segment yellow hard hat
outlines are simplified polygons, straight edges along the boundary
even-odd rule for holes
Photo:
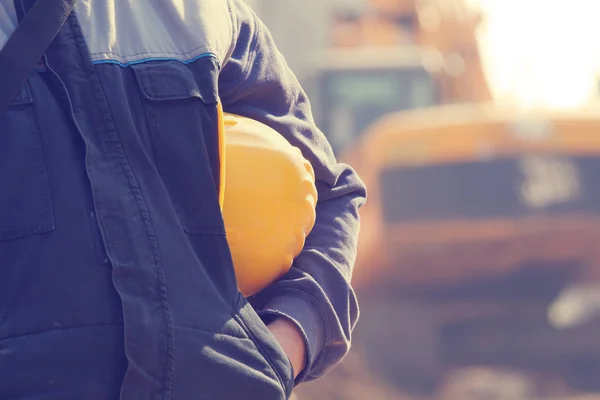
[[[313,168],[303,156],[299,149],[293,146],[275,130],[255,120],[224,112],[222,118],[224,141],[224,162],[225,166],[222,205],[228,241],[232,255],[239,291],[246,296],[253,295],[288,272],[295,258],[304,246],[305,240],[315,224],[317,193]]]

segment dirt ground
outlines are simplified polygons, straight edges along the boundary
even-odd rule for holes
[[[370,372],[363,362],[358,354],[351,352],[342,363],[331,371],[323,378],[317,381],[303,384],[298,387],[295,392],[295,400],[363,400],[367,399],[378,400],[412,400],[411,398],[404,395],[383,380]]]
[[[323,378],[317,381],[303,384],[296,389],[292,400],[364,400],[368,399],[377,400],[600,400],[600,394],[577,395],[570,392],[568,388],[558,379],[528,375],[515,371],[496,368],[474,367],[457,370],[448,373],[435,394],[431,398],[423,399],[417,399],[407,395],[368,369],[359,354],[351,352],[341,364],[331,371]]]

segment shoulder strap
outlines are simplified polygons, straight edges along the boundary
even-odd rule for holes
[[[8,40],[5,45],[0,51],[0,119],[4,113],[6,109],[16,96],[41,57],[66,21],[77,0],[38,0],[27,13]]]

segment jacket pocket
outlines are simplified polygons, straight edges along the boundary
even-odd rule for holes
[[[284,392],[288,398],[291,394],[294,386],[293,368],[289,359],[279,344],[253,308],[243,296],[239,294],[235,317],[237,322],[246,333],[248,337],[255,345],[258,350],[276,374]]]
[[[208,328],[175,326],[174,335],[176,347],[181,350],[175,352],[175,368],[172,400],[194,399],[203,400],[256,399],[265,400],[287,400],[291,396],[273,368],[254,341],[248,338],[246,331],[242,329],[236,320],[227,314],[222,314],[223,325]]]
[[[0,241],[17,239],[54,230],[55,220],[44,155],[33,106],[33,97],[26,83],[0,120]]]
[[[141,95],[158,170],[166,187],[183,229],[189,234],[200,234],[204,233],[221,234],[225,233],[218,196],[220,181],[220,162],[218,129],[219,125],[218,108],[218,62],[211,54],[189,65],[174,61],[164,61],[140,64],[132,66]]]

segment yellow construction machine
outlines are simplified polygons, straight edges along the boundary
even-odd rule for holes
[[[373,0],[359,13],[341,13],[333,20],[332,47],[318,58],[312,96],[317,122],[329,136],[339,159],[354,165],[369,187],[369,198],[362,212],[362,227],[357,264],[353,280],[362,304],[362,317],[356,331],[355,344],[367,348],[372,366],[400,386],[420,392],[434,389],[442,375],[456,367],[472,365],[500,365],[558,375],[574,388],[600,390],[600,323],[592,318],[575,326],[556,326],[548,312],[566,288],[582,284],[591,285],[600,278],[600,135],[600,112],[592,109],[567,112],[527,111],[493,102],[479,55],[477,33],[482,17],[460,0]]]

